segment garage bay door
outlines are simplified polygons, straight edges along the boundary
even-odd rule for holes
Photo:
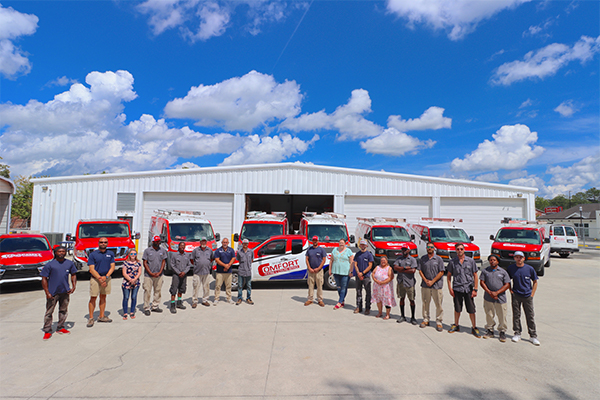
[[[345,198],[344,213],[347,217],[347,222],[349,234],[355,235],[357,223],[357,217],[383,217],[404,218],[409,222],[415,222],[421,218],[430,216],[430,206],[431,202],[430,198],[414,197],[358,196],[348,196]]]
[[[233,206],[233,195],[229,194],[183,193],[144,193],[143,221],[143,225],[141,245],[145,247],[148,242],[148,232],[151,218],[155,209],[171,209],[176,210],[199,211],[204,212],[207,219],[211,221],[215,233],[220,233],[222,238],[231,236],[232,232]]]
[[[480,248],[482,253],[482,257],[488,257],[490,250],[492,241],[488,240],[490,235],[495,235],[501,225],[500,221],[506,217],[515,218],[524,218],[526,215],[526,199],[518,199],[452,198],[442,198],[441,203],[440,216],[446,218],[458,218],[463,219],[463,225],[468,234],[475,237],[474,241]]]

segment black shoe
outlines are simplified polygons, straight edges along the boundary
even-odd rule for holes
[[[478,328],[474,327],[471,331],[472,335],[473,335],[477,338],[481,338],[481,336],[480,332]]]
[[[174,314],[177,312],[176,307],[176,306],[175,302],[171,302],[170,305],[170,311],[173,315]]]
[[[162,309],[158,308],[152,308],[151,311],[157,313],[162,313],[163,311]]]
[[[176,306],[178,308],[183,310],[186,309],[186,306],[184,305],[182,300],[178,300]]]
[[[403,316],[400,316],[398,320],[395,322],[400,323],[407,321],[405,320],[407,319]]]
[[[494,334],[493,330],[488,329],[484,335],[483,338],[485,339],[494,338]]]
[[[460,331],[460,327],[458,325],[454,324],[452,324],[451,327],[448,332],[451,333],[458,332]]]
[[[412,318],[411,318],[410,322],[412,325],[416,325],[418,324],[416,319],[414,317]]]
[[[147,309],[143,311],[146,316],[150,316],[151,314],[150,310],[147,310]]]
[[[504,332],[500,332],[499,335],[499,341],[502,342],[506,342],[506,333]]]

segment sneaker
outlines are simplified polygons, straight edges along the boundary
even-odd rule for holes
[[[512,337],[512,341],[516,343],[520,341],[521,339],[521,338],[520,334],[516,334]]]
[[[358,308],[355,308],[353,312],[354,314],[361,313],[362,311],[361,309],[357,307]]]
[[[174,314],[177,312],[175,302],[171,302],[170,305],[170,311],[173,315]]]
[[[411,318],[410,322],[412,325],[416,325],[418,324],[416,319],[414,317],[412,318]]]
[[[500,332],[499,335],[499,341],[502,342],[506,342],[506,333],[504,332]]]
[[[310,300],[309,300],[305,302],[304,305],[304,306],[308,306],[314,302]]]
[[[151,311],[157,313],[162,313],[163,311],[162,309],[157,307],[158,308],[152,308]]]
[[[213,303],[213,306],[217,306],[219,302],[219,300],[215,300]]]
[[[242,303],[242,299],[241,298],[237,300],[235,304],[238,305],[240,305]]]
[[[184,305],[182,300],[178,300],[176,304],[176,308],[184,310],[186,309],[186,306]]]
[[[111,323],[112,321],[113,320],[106,316],[105,316],[98,318],[98,322],[107,323]]]
[[[479,329],[477,327],[473,327],[471,330],[471,334],[477,338],[481,338],[481,335]]]
[[[405,320],[407,319],[403,316],[400,316],[398,320],[395,322],[400,323],[407,321]]]
[[[229,299],[225,301],[229,304],[235,304],[235,302],[231,299]]]
[[[150,316],[151,314],[151,313],[149,309],[147,309],[143,311],[146,316]]]
[[[94,324],[94,319],[92,318],[91,317],[88,321],[87,325],[85,326],[89,327],[92,327]]]
[[[70,331],[64,328],[60,328],[62,329],[57,330],[57,333],[62,334],[70,334]]]
[[[429,324],[429,322],[427,321],[422,321],[420,325],[419,324],[420,328],[424,328],[428,326]]]
[[[540,346],[541,343],[540,342],[537,338],[531,338],[531,343],[536,346]]]
[[[325,305],[323,301],[321,299],[319,302],[318,300],[318,304],[320,307],[324,307]]]
[[[51,338],[52,334],[53,333],[45,333],[43,337],[43,340],[47,340]]]
[[[454,324],[452,324],[451,327],[448,332],[451,333],[458,332],[460,331],[460,327],[458,325]]]
[[[207,301],[204,301],[203,300],[202,305],[205,306],[209,307],[210,305],[211,304]]]
[[[494,332],[492,330],[488,329],[483,337],[485,339],[494,338]]]
[[[368,308],[367,308],[364,313],[364,315],[370,315],[371,310]]]
[[[442,332],[443,330],[443,325],[441,323],[437,323],[436,329],[438,332]]]
[[[248,299],[246,300],[247,304],[254,305],[254,302],[250,299]]]
[[[194,309],[197,308],[197,303],[192,303],[191,307]]]

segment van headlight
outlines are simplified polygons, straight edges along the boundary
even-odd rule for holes
[[[87,256],[85,250],[75,250],[75,256],[81,258],[86,258]]]
[[[500,250],[496,249],[492,249],[492,254],[500,254]]]
[[[172,242],[170,246],[171,250],[177,251],[179,246],[179,243],[173,242]]]
[[[441,256],[442,255],[448,256],[449,255],[449,251],[447,250],[440,249],[436,249],[436,254]]]
[[[384,249],[380,249],[376,248],[375,250],[375,254],[378,255],[385,255],[385,251]]]
[[[474,251],[473,256],[473,258],[475,258],[479,259],[480,257],[480,251],[478,250],[476,251]]]
[[[529,257],[532,258],[539,258],[540,256],[540,252],[529,252]]]
[[[417,249],[411,249],[410,251],[410,255],[417,255]]]

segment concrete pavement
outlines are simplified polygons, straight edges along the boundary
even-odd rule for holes
[[[392,311],[393,320],[383,321],[372,316],[353,315],[355,290],[350,288],[345,309],[333,310],[338,293],[325,290],[326,307],[303,306],[307,292],[305,283],[254,283],[253,298],[257,305],[232,305],[221,303],[217,306],[181,309],[174,316],[167,311],[169,278],[165,279],[162,292],[163,313],[147,317],[138,311],[136,320],[122,321],[120,279],[115,279],[107,307],[114,322],[86,328],[89,282],[81,279],[71,299],[68,321],[72,333],[43,341],[41,329],[45,303],[43,291],[36,285],[2,286],[0,294],[0,399],[7,399],[185,399],[189,398],[266,399],[401,399],[597,399],[600,395],[600,252],[584,250],[566,259],[552,257],[552,266],[541,279],[535,302],[540,348],[525,340],[517,343],[478,339],[468,334],[468,316],[463,313],[459,334],[438,333],[433,327],[421,329],[407,323],[397,324],[398,307]],[[444,286],[444,323],[446,331],[453,319],[451,298]],[[485,323],[482,294],[476,300],[478,325],[482,330]],[[420,292],[417,296],[417,319],[421,318]],[[138,302],[142,301],[144,292],[140,290]]]

